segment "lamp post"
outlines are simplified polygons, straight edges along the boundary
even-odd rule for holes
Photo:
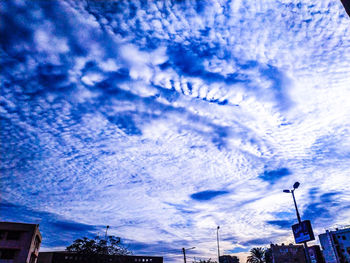
[[[220,254],[219,243],[219,232],[220,226],[217,226],[217,242],[218,256],[218,263],[219,263]]]
[[[186,251],[189,250],[194,249],[197,247],[192,247],[190,248],[186,248],[188,249],[182,248],[182,250],[184,258],[184,263],[186,263]]]
[[[108,224],[106,227],[105,236],[105,240],[107,240],[107,232],[110,226]]]
[[[297,204],[295,198],[294,192],[300,185],[300,183],[299,182],[295,182],[293,186],[293,188],[294,189],[290,190],[287,189],[282,191],[285,193],[291,193],[293,198],[294,203],[297,217],[299,225],[300,223],[301,225],[301,218],[298,209]],[[307,242],[305,241],[302,243],[304,244],[304,248],[306,260],[307,263],[310,263],[310,259],[308,249]]]

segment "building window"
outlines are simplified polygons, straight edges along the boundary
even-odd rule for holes
[[[7,240],[19,240],[20,238],[21,232],[19,231],[9,231],[7,235]]]
[[[16,254],[16,250],[12,249],[1,249],[0,252],[0,259],[11,260],[11,259],[15,259]]]
[[[341,239],[346,240],[346,237],[344,236],[341,237],[343,238]]]
[[[0,240],[4,239],[6,234],[6,231],[2,230],[0,230]]]

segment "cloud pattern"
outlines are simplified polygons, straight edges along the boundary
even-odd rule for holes
[[[40,222],[44,236],[43,249],[62,248],[79,236],[101,234],[105,225],[111,225],[111,233],[121,236],[136,253],[161,254],[168,261],[181,260],[181,247],[196,246],[193,255],[215,258],[216,225],[220,225],[222,253],[245,253],[252,246],[292,241],[290,226],[295,220],[291,197],[281,192],[298,180],[302,184],[296,193],[302,216],[312,220],[316,234],[336,224],[346,224],[349,217],[350,129],[350,21],[339,1],[301,2],[292,0],[247,2],[243,1],[26,1],[0,1],[1,23],[1,91],[0,102],[1,140],[1,219],[34,222]]]

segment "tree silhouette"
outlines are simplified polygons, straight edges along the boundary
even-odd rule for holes
[[[252,248],[250,251],[250,256],[248,256],[247,261],[247,263],[265,263],[265,249],[261,247],[256,247],[258,248]]]
[[[217,263],[217,261],[212,261],[210,257],[208,260],[205,260],[201,259],[197,262],[200,263]]]
[[[88,255],[128,255],[133,254],[129,250],[122,245],[119,237],[111,236],[107,236],[106,239],[102,239],[99,237],[95,237],[94,239],[90,239],[86,237],[79,239],[75,240],[72,245],[68,246],[65,251],[81,254]]]
[[[267,248],[266,250],[265,248],[264,256],[265,262],[268,263],[273,263],[272,252],[271,248]]]

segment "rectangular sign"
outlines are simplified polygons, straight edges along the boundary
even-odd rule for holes
[[[312,228],[311,223],[309,220],[305,220],[300,223],[301,224],[296,224],[292,226],[293,233],[295,240],[296,243],[301,243],[313,240],[315,240],[314,234]]]

